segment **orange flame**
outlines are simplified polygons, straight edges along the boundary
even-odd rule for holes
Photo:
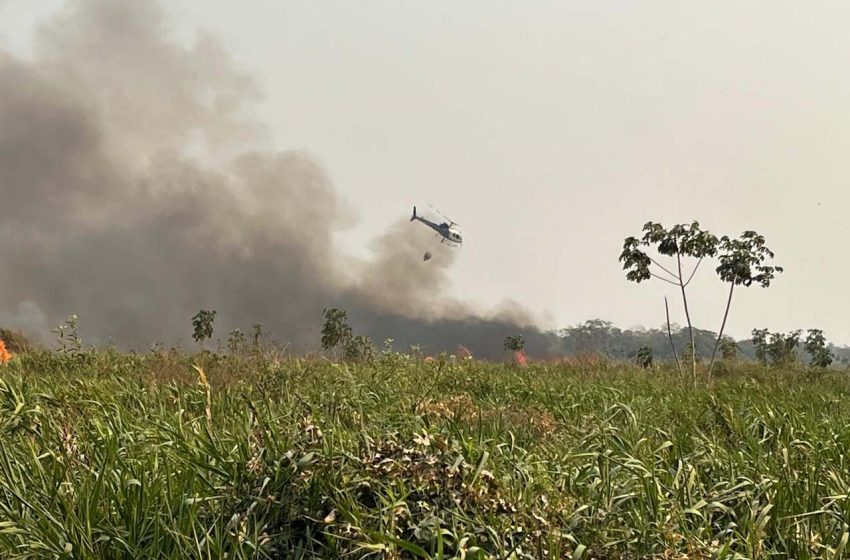
[[[521,350],[516,350],[513,355],[515,363],[523,367],[527,365],[527,358],[525,353]]]
[[[4,364],[9,362],[12,358],[12,354],[8,351],[3,340],[0,340],[0,364]]]

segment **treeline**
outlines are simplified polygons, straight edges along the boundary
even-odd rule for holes
[[[674,360],[670,339],[672,334],[673,345],[680,358],[688,351],[690,340],[688,329],[673,324],[670,335],[665,328],[652,328],[620,329],[608,321],[593,319],[580,324],[562,329],[558,332],[561,342],[561,350],[568,355],[595,354],[618,360],[632,360],[636,358],[640,348],[644,346],[649,347],[655,360]],[[694,338],[697,360],[711,357],[717,335],[715,332],[694,328]],[[748,341],[738,341],[738,353],[740,357],[754,359],[755,353],[752,343]]]
[[[517,329],[513,325],[491,321],[436,321],[430,328],[417,331],[416,336],[398,339],[370,337],[360,333],[376,334],[369,331],[367,322],[364,330],[350,327],[345,310],[325,309],[321,345],[324,352],[338,348],[339,357],[356,360],[367,359],[388,345],[404,352],[408,349],[428,354],[468,352],[477,358],[495,360],[504,359],[507,351],[524,350],[532,358],[545,359],[565,356],[594,355],[616,360],[636,362],[648,352],[653,362],[674,362],[673,348],[682,362],[688,361],[690,356],[690,336],[687,328],[672,323],[669,334],[667,327],[622,329],[605,320],[594,319],[558,330]],[[754,329],[750,339],[736,340],[724,335],[718,353],[718,358],[761,362],[766,364],[785,364],[793,362],[815,365],[850,366],[850,347],[830,345],[821,331],[815,330],[772,333],[765,329]],[[192,318],[193,337],[202,350],[206,340],[220,352],[236,352],[241,348],[266,346],[262,325],[254,324],[250,337],[238,329],[215,339],[213,326],[217,312],[202,310]],[[54,331],[57,335],[56,344],[61,351],[78,351],[82,350],[76,315]],[[711,357],[717,336],[713,331],[693,328],[697,362],[707,362]],[[8,351],[14,354],[36,347],[19,331],[0,328],[0,340]],[[394,325],[385,334],[410,331],[403,325]],[[373,341],[384,341],[378,348]],[[447,346],[446,340],[456,341]]]
[[[635,360],[641,347],[649,347],[656,361],[674,361],[674,356],[670,340],[672,336],[673,346],[681,359],[688,352],[690,341],[687,327],[672,325],[669,335],[666,327],[650,328],[620,329],[608,321],[593,319],[580,324],[562,329],[558,333],[562,352],[568,355],[595,354],[618,360]],[[759,354],[753,339],[735,340],[729,337],[724,337],[724,344],[721,348],[734,353],[737,359],[754,360],[764,359]],[[694,338],[697,361],[710,359],[717,336],[716,332],[694,328]],[[827,344],[826,348],[833,354],[835,363],[850,364],[850,347]],[[795,358],[807,364],[811,358],[804,350],[802,339],[795,349]]]

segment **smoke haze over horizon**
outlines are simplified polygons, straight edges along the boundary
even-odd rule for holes
[[[134,344],[190,342],[190,317],[201,307],[217,309],[216,335],[262,321],[272,336],[315,349],[324,306],[346,307],[353,325],[376,338],[451,347],[466,343],[500,353],[501,337],[520,330],[546,349],[548,337],[522,325],[549,330],[600,317],[624,328],[662,323],[666,294],[674,323],[686,322],[673,285],[627,282],[617,258],[625,236],[637,234],[645,221],[698,222],[718,236],[753,229],[764,235],[785,271],[769,289],[737,290],[726,330],[740,340],[754,327],[780,331],[820,327],[835,344],[850,344],[850,329],[845,321],[843,240],[850,236],[846,112],[849,3],[818,0],[802,8],[788,0],[742,4],[729,0],[688,4],[667,0],[498,3],[439,0],[425,4],[388,2],[254,3],[225,0],[127,3],[107,0],[0,0],[0,259],[0,324],[44,333],[75,312],[86,340]],[[688,292],[695,327],[716,330],[722,321],[725,289],[705,262]],[[461,223],[466,246],[456,252],[438,245],[423,226],[406,222],[411,205],[430,202]]]
[[[171,39],[164,12],[154,3],[130,3],[117,0],[74,0],[37,30],[31,61],[4,54],[0,60],[0,184],[4,185],[0,221],[4,242],[0,248],[0,323],[43,335],[72,313],[79,315],[84,336],[94,342],[138,345],[188,340],[191,316],[200,308],[218,310],[217,337],[236,327],[244,331],[259,321],[271,335],[305,349],[317,346],[323,307],[346,308],[353,325],[365,334],[449,350],[460,344],[491,355],[505,335],[535,322],[517,305],[488,314],[443,294],[449,282],[446,272],[458,253],[438,246],[425,228],[402,218],[371,243],[372,257],[365,259],[343,255],[333,235],[355,223],[354,211],[341,200],[322,166],[305,152],[264,150],[264,128],[249,116],[259,93],[250,77],[238,72],[214,37],[202,36],[186,47]],[[422,253],[432,250],[436,257],[423,266]]]

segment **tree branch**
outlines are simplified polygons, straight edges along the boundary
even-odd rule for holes
[[[695,267],[687,281],[683,284],[686,288],[687,286],[693,278],[699,267],[703,259],[702,256],[697,263]]]
[[[733,280],[730,284],[730,288],[727,303],[722,322],[715,344],[711,360],[708,371],[708,378],[710,379],[717,352],[723,335],[731,304],[735,284]]]
[[[650,273],[651,276],[668,283],[677,287],[679,287],[678,283],[653,273]]]
[[[651,257],[648,257],[651,261],[654,264],[664,271],[668,273],[672,278],[678,281],[682,279],[678,276],[666,268],[657,261]]]
[[[677,368],[681,374],[682,368],[681,363],[673,341],[672,333],[670,324],[669,309],[667,298],[666,295],[664,299],[665,303],[665,307],[667,322],[667,327],[668,335],[671,346],[672,351],[676,361]]]
[[[682,274],[681,253],[677,253],[677,262],[679,273],[680,284],[686,318],[687,320],[690,340],[691,354],[692,378],[693,384],[696,385],[696,354],[695,339],[687,301],[685,285],[682,281]]]

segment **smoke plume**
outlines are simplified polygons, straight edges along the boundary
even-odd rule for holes
[[[317,347],[323,307],[345,308],[355,329],[379,341],[388,336],[403,344],[421,343],[433,351],[464,345],[483,355],[497,355],[503,338],[524,326],[532,353],[547,343],[547,337],[528,326],[533,322],[520,308],[487,315],[444,296],[453,255],[446,251],[423,267],[422,254],[435,243],[425,229],[400,220],[374,241],[372,258],[362,262],[340,255],[332,240],[334,232],[353,224],[353,212],[342,203],[321,167],[306,154],[294,151],[278,153],[264,149],[266,130],[249,116],[259,92],[251,78],[238,71],[214,38],[202,35],[190,47],[173,40],[162,10],[157,4],[116,0],[75,0],[34,32],[34,57],[24,60],[0,52],[0,314],[3,324],[43,335],[71,313],[79,314],[82,331],[92,342],[142,346],[153,342],[186,343],[191,333],[190,317],[200,308],[217,309],[217,335],[260,322],[277,338],[307,350]]]

